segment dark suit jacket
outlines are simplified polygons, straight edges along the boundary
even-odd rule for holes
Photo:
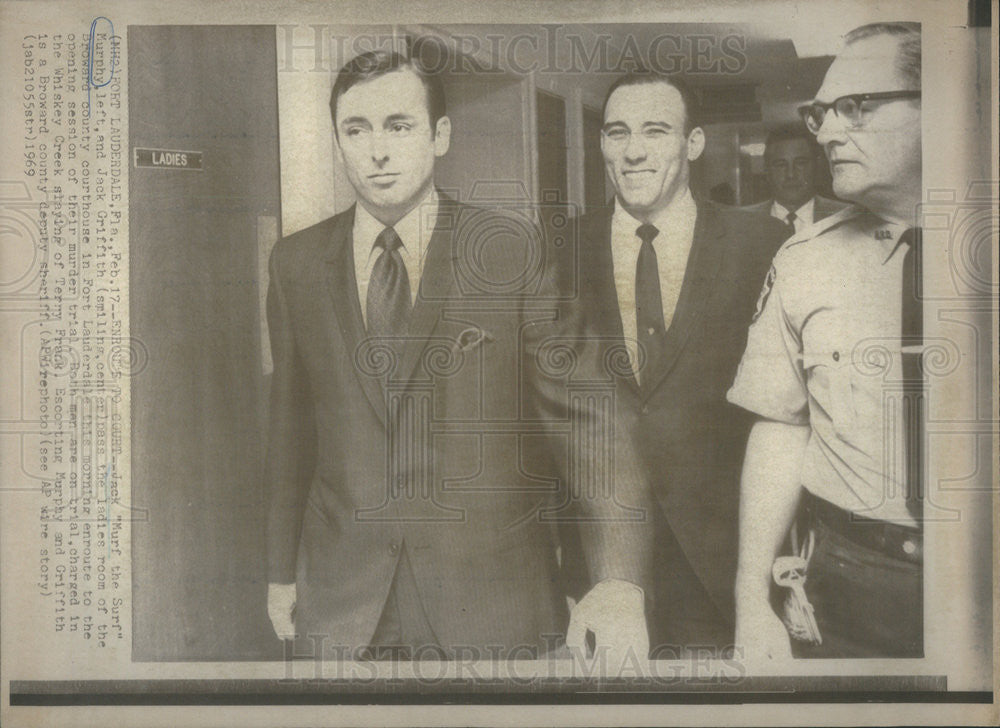
[[[814,222],[818,221],[835,213],[846,207],[846,203],[816,195],[814,207]],[[767,199],[769,200],[740,208],[749,212],[770,216],[770,211],[773,203],[773,199]]]
[[[529,254],[524,237],[499,235],[483,246],[481,232],[498,233],[488,213],[442,198],[438,224],[430,242],[406,342],[367,342],[357,293],[352,254],[353,208],[278,242],[271,257],[267,308],[274,363],[267,477],[270,488],[268,534],[269,580],[297,584],[296,632],[323,635],[330,645],[367,646],[383,609],[404,540],[428,618],[442,646],[552,645],[548,636],[565,631],[565,603],[555,584],[557,570],[553,529],[535,516],[556,496],[549,482],[530,476],[531,463],[523,463],[518,433],[523,292],[539,282],[538,276],[523,275]]]
[[[633,376],[618,377],[617,396],[628,431],[646,467],[654,497],[698,577],[723,614],[732,619],[738,528],[739,478],[751,417],[724,399],[742,355],[755,304],[774,255],[786,231],[779,221],[711,203],[699,203],[693,243],[676,311],[668,332],[665,358],[650,391],[640,390]],[[575,288],[575,299],[567,302],[567,319],[575,316],[581,335],[619,347],[623,336],[610,247],[611,209],[603,209],[582,218],[577,271],[571,270],[575,256],[563,255],[559,277],[561,289]],[[670,574],[654,563],[656,578],[669,580]]]

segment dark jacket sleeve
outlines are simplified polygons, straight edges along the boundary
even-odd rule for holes
[[[269,264],[270,280],[267,296],[267,317],[274,369],[271,385],[268,446],[266,463],[265,486],[268,499],[267,541],[268,561],[268,580],[272,583],[291,583],[295,581],[297,553],[303,515],[315,461],[316,436],[313,406],[308,377],[296,345],[285,288],[290,283],[282,280],[280,258],[284,250],[279,242],[272,253]]]
[[[623,405],[617,403],[615,379],[627,373],[627,356],[623,347],[616,347],[587,332],[582,311],[564,302],[548,323],[537,323],[526,328],[523,364],[531,416],[548,432],[547,441],[558,478],[559,505],[553,519],[575,528],[586,563],[590,586],[612,577],[638,584],[651,599],[653,542],[651,489],[648,476],[634,444],[633,427]],[[547,275],[548,286],[556,286],[561,276],[554,272]]]

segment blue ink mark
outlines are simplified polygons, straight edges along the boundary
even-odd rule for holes
[[[114,27],[112,21],[106,17],[102,16],[97,16],[91,23],[90,30],[88,64],[88,93],[87,116],[90,117],[91,93],[91,88],[100,88],[108,85],[113,81],[117,52],[117,46],[114,41]],[[109,24],[112,47],[112,51],[109,76],[107,80],[102,83],[95,83],[93,75],[94,54],[95,52],[96,27],[99,20],[104,20]]]
[[[112,465],[110,461],[107,466],[104,481],[104,485],[106,505],[106,520],[107,530],[106,535],[109,562],[111,555],[111,527],[110,529],[111,519],[110,513],[111,509],[111,501],[109,487],[109,481]]]

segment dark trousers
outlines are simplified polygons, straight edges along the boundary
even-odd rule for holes
[[[918,530],[854,516],[808,494],[805,499],[808,521],[815,535],[814,550],[808,566],[805,588],[823,641],[821,645],[809,645],[793,641],[793,653],[798,657],[835,658],[858,658],[871,657],[918,658],[923,656],[923,606],[922,537]]]
[[[678,659],[698,653],[716,658],[721,657],[733,647],[734,627],[731,620],[725,618],[695,573],[660,509],[654,510],[656,541],[654,557],[655,581],[654,600],[648,622],[650,637],[651,659]]]
[[[447,659],[447,655],[440,645],[423,607],[405,544],[404,544],[387,600],[369,647],[362,651],[362,659],[393,660]]]

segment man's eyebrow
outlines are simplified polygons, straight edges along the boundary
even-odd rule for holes
[[[642,123],[642,128],[647,128],[654,127],[659,128],[674,129],[673,125],[665,121],[647,121]],[[602,130],[606,131],[611,128],[621,127],[628,128],[628,126],[625,122],[619,121],[611,121],[603,125]]]
[[[385,123],[390,124],[399,121],[411,121],[417,117],[404,113],[397,113],[391,115],[386,118]]]
[[[368,121],[365,117],[357,116],[354,116],[343,119],[340,123],[340,126],[346,126],[354,124],[360,124],[369,125]]]

